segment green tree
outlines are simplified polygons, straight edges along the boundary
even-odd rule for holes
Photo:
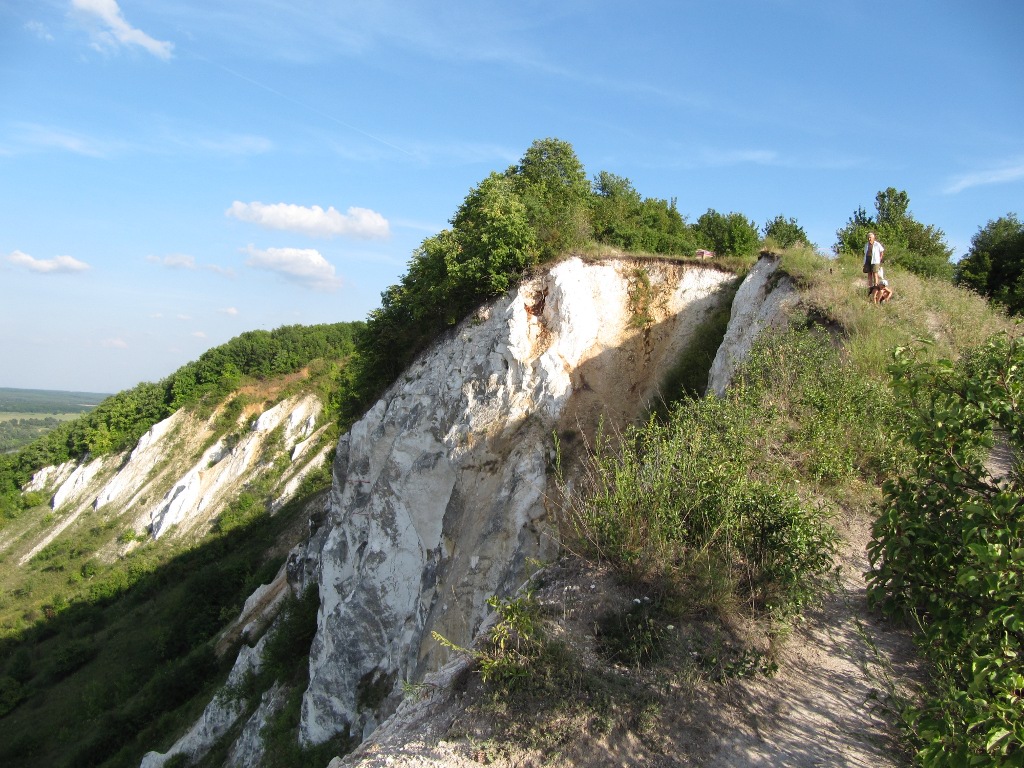
[[[875,203],[876,217],[870,217],[862,207],[858,207],[845,226],[837,231],[837,241],[834,247],[836,253],[862,254],[870,231],[874,231],[885,249],[885,263],[898,265],[920,276],[950,278],[953,272],[950,260],[952,249],[946,244],[944,231],[932,225],[925,225],[915,220],[909,211],[909,197],[906,192],[891,187],[877,193]]]
[[[794,218],[785,219],[781,214],[765,223],[763,230],[764,237],[773,239],[780,247],[784,248],[800,244],[810,244],[806,233]]]
[[[591,190],[584,169],[570,143],[552,138],[534,141],[524,154],[519,164],[509,169],[505,174],[513,179],[514,189],[526,207],[527,217],[536,234],[541,261],[547,261],[574,247],[581,245],[590,237],[589,206]]]
[[[628,179],[602,170],[594,179],[591,203],[591,214],[594,237],[598,242],[607,243],[626,250],[670,254],[690,254],[695,248],[695,240],[691,229],[677,210],[675,200],[670,201],[641,197]]]
[[[975,234],[968,254],[957,263],[954,273],[954,283],[970,288],[1007,308],[1011,314],[1018,315],[1024,313],[1024,226],[1012,212],[1005,216],[990,221]]]
[[[698,243],[702,247],[712,250],[718,255],[744,256],[752,254],[757,248],[760,241],[756,225],[740,213],[721,214],[713,209],[710,209],[699,217],[694,227]]]
[[[521,278],[525,270],[537,263],[537,238],[528,221],[526,206],[515,192],[512,179],[492,172],[479,186],[472,190],[451,221],[460,247],[451,252],[446,265],[450,296],[466,310],[483,300],[502,294]]]

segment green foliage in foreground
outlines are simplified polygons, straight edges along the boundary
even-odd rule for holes
[[[922,364],[902,350],[893,368],[895,384],[913,418],[907,438],[915,453],[911,472],[885,482],[885,502],[871,542],[870,597],[889,613],[911,615],[920,625],[920,647],[933,666],[933,687],[923,704],[909,713],[909,723],[917,741],[919,763],[925,766],[1017,766],[1024,765],[1024,499],[1019,463],[1024,445],[1024,344],[1020,339],[1000,335],[956,365],[946,360]],[[1011,465],[993,474],[986,465],[987,456],[997,447],[1006,448]]]
[[[891,457],[883,419],[865,421],[864,413],[888,413],[885,390],[856,382],[823,335],[806,330],[761,339],[726,397],[682,401],[664,422],[655,419],[625,432],[618,447],[606,438],[599,439],[582,492],[568,494],[569,513],[579,535],[593,553],[607,560],[634,581],[660,593],[674,595],[692,610],[749,606],[758,614],[785,616],[815,598],[831,568],[835,542],[826,511],[800,494],[800,478],[828,485],[845,482],[858,473],[877,474]]]

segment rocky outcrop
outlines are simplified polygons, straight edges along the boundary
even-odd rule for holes
[[[318,628],[310,655],[310,681],[303,698],[300,737],[307,745],[344,733],[372,739],[381,761],[421,732],[433,709],[455,706],[446,683],[465,664],[432,639],[432,631],[466,647],[487,627],[489,596],[510,594],[522,581],[527,560],[551,558],[559,544],[550,474],[557,440],[564,456],[583,446],[601,421],[611,429],[637,417],[660,396],[659,387],[707,313],[724,300],[733,275],[710,268],[625,260],[593,264],[572,258],[525,282],[515,291],[476,313],[421,356],[336,446],[333,482],[324,522],[306,544],[292,551],[285,568],[292,591],[314,582],[320,593]],[[735,298],[730,326],[711,388],[722,388],[760,329],[781,321],[792,294],[787,282],[772,277],[777,264],[764,259],[753,268]],[[230,751],[235,764],[256,764],[260,756],[259,729],[282,700],[280,688],[269,690]],[[253,636],[260,631],[284,589],[281,575],[253,597],[235,626]],[[196,727],[166,755],[148,754],[146,768],[159,765],[178,752],[197,759],[213,746],[218,729]],[[400,703],[404,681],[432,692],[426,698]],[[205,717],[212,723],[232,713],[212,709]],[[251,662],[246,650],[233,671]]]
[[[623,261],[594,264],[571,258],[476,314],[412,365],[339,445],[330,509],[332,526],[321,555],[319,628],[310,655],[310,683],[303,702],[301,738],[317,744],[342,731],[365,736],[397,705],[402,681],[417,681],[447,660],[447,651],[431,638],[434,631],[459,644],[469,643],[485,618],[487,597],[508,592],[521,580],[526,559],[552,557],[557,547],[548,482],[556,431],[566,445],[579,440],[603,418],[613,425],[635,417],[657,396],[659,385],[732,275],[712,269]]]
[[[314,394],[291,396],[244,423],[229,443],[227,438],[214,439],[214,425],[218,413],[203,421],[182,409],[152,427],[129,453],[42,469],[26,484],[25,491],[51,491],[56,523],[18,561],[22,565],[85,515],[96,512],[121,518],[128,529],[144,530],[156,539],[174,528],[180,533],[204,530],[244,484],[266,470],[280,454],[289,461],[272,506],[275,510],[294,494],[306,473],[323,462],[328,452],[321,445],[322,431],[314,429],[323,406]]]
[[[738,290],[733,302],[730,319],[725,337],[719,348],[710,370],[707,391],[721,397],[728,387],[737,366],[746,356],[757,337],[766,328],[786,326],[789,311],[799,302],[799,294],[788,277],[778,278],[776,274],[779,262],[776,257],[767,256],[761,258],[750,271]]]
[[[201,758],[212,746],[232,728],[245,711],[245,702],[232,692],[242,689],[247,677],[259,671],[262,661],[262,655],[268,635],[264,636],[254,647],[243,646],[222,692],[210,702],[192,728],[165,753],[150,752],[143,757],[139,768],[160,768],[177,755],[187,756],[191,760]]]

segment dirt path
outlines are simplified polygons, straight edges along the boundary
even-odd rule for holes
[[[783,650],[779,672],[773,679],[759,678],[744,683],[731,710],[730,727],[717,733],[718,751],[705,765],[741,768],[748,766],[850,766],[878,768],[908,764],[909,758],[901,753],[892,719],[891,694],[908,695],[908,682],[918,677],[917,661],[909,635],[868,610],[863,573],[869,568],[865,548],[871,534],[864,520],[846,524],[841,587],[811,614]],[[899,681],[900,690],[893,691],[894,681]]]
[[[557,749],[493,747],[492,728],[472,705],[480,685],[460,686],[452,682],[466,678],[465,662],[452,664],[424,689],[424,694],[404,703],[397,714],[354,753],[330,767],[437,766],[470,767],[485,764],[507,768],[533,766],[664,766],[697,765],[719,768],[748,768],[759,766],[888,768],[910,764],[897,741],[890,698],[893,692],[906,696],[918,672],[910,635],[868,610],[863,575],[868,566],[865,548],[871,534],[866,520],[843,520],[839,524],[846,543],[840,557],[841,587],[804,621],[784,643],[777,675],[678,686],[665,698],[654,729],[615,728],[600,734],[591,734],[586,721],[560,725],[576,733]],[[540,592],[560,600],[565,636],[586,636],[598,612],[617,599],[610,575],[585,566],[580,570],[554,571],[553,580]],[[559,725],[537,723],[550,729]]]

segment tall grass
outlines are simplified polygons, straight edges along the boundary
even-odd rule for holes
[[[994,334],[1013,325],[1001,310],[992,307],[980,296],[943,280],[924,278],[894,266],[884,268],[895,296],[888,302],[878,306],[868,300],[860,259],[849,255],[827,259],[806,247],[782,251],[780,270],[794,279],[801,289],[803,303],[820,319],[834,327],[842,336],[844,350],[859,376],[888,383],[888,369],[895,347],[924,346],[924,359],[957,358],[963,349],[979,344]]]
[[[654,418],[619,435],[600,435],[578,485],[564,488],[567,515],[579,540],[590,555],[608,561],[628,579],[674,599],[683,611],[729,610],[746,605],[757,615],[786,615],[814,599],[831,568],[836,537],[829,522],[829,508],[820,501],[816,487],[840,484],[857,474],[881,474],[896,457],[887,436],[887,419],[864,419],[864,413],[885,413],[889,408],[883,388],[864,386],[852,375],[825,333],[812,330],[798,330],[763,338],[754,348],[726,398],[686,399],[675,406],[664,421]]]

